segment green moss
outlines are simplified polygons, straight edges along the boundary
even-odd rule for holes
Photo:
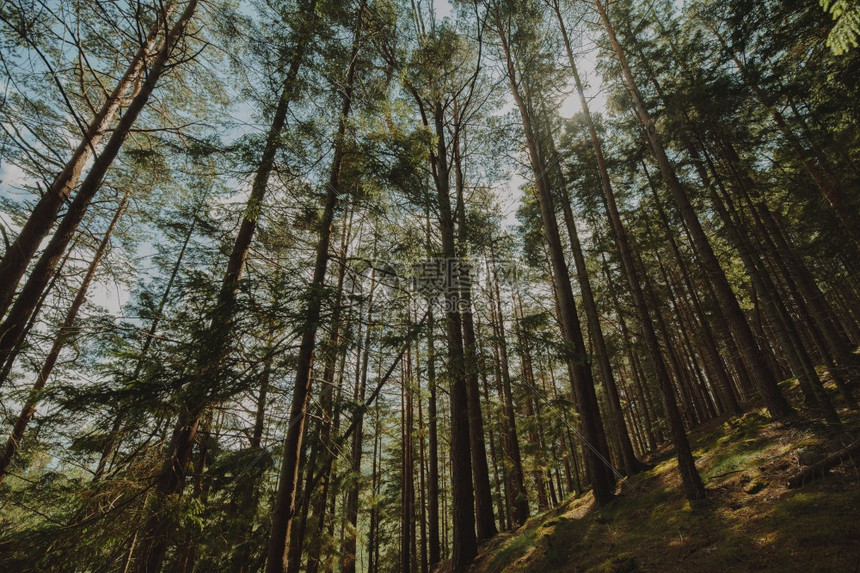
[[[487,571],[503,571],[510,570],[510,566],[518,559],[523,556],[526,552],[534,547],[536,542],[540,536],[539,528],[536,523],[520,532],[519,532],[500,547],[494,554],[492,559],[489,563]]]

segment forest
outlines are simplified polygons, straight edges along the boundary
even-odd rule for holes
[[[0,565],[3,571],[239,572],[638,571],[854,570],[860,557],[860,410],[860,1],[839,0],[4,0],[0,8]]]

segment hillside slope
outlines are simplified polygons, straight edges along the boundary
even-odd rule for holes
[[[476,573],[508,571],[591,571],[627,573],[638,571],[734,572],[739,571],[860,571],[860,460],[855,457],[831,471],[827,477],[790,490],[785,483],[806,465],[856,440],[859,427],[856,418],[838,433],[810,424],[776,425],[757,412],[700,428],[692,436],[698,468],[711,496],[708,504],[694,509],[683,499],[675,459],[668,450],[657,454],[654,468],[621,484],[617,501],[597,510],[590,494],[570,499],[552,511],[534,518],[516,532],[501,535],[486,544],[471,571]]]

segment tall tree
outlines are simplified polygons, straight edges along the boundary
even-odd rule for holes
[[[272,171],[289,105],[294,95],[297,78],[313,28],[314,0],[306,0],[301,9],[301,27],[297,31],[294,45],[275,113],[270,126],[261,158],[256,171],[250,195],[224,273],[214,312],[206,336],[208,343],[200,354],[196,371],[184,392],[173,433],[165,454],[165,459],[156,482],[156,498],[154,507],[146,523],[139,552],[138,566],[142,570],[159,570],[167,550],[174,517],[165,513],[158,500],[174,494],[181,494],[185,484],[185,475],[201,421],[207,410],[219,396],[221,377],[220,368],[227,352],[237,292],[259,218],[262,204]]]
[[[16,288],[43,239],[48,235],[57,215],[76,187],[87,165],[94,157],[101,141],[110,129],[123,106],[130,103],[144,88],[153,89],[155,82],[148,86],[144,85],[145,76],[154,73],[159,76],[164,63],[152,62],[152,70],[147,69],[156,53],[159,40],[168,50],[160,50],[166,57],[170,55],[172,47],[166,44],[170,17],[176,5],[172,2],[164,5],[141,7],[152,12],[149,17],[154,22],[129,60],[125,71],[97,110],[87,125],[79,125],[81,139],[62,169],[54,178],[46,192],[41,196],[12,244],[8,246],[0,264],[0,318],[5,315],[13,299]],[[47,54],[43,54],[36,43],[35,35],[27,31],[27,14],[18,15],[11,10],[0,15],[0,21],[15,30],[21,40],[39,51],[41,59],[49,66]],[[65,98],[69,102],[58,76],[53,75]],[[104,157],[105,170],[116,156],[114,151],[114,157]],[[144,12],[138,11],[137,18],[144,20]],[[125,129],[126,133],[134,121],[134,117]],[[124,134],[116,147],[120,146],[125,138]],[[138,114],[131,108],[126,113]],[[110,153],[110,146],[103,150]],[[174,37],[172,43],[176,42],[179,37]],[[166,40],[160,39],[163,34]]]
[[[324,284],[329,257],[329,248],[335,209],[342,191],[340,187],[344,158],[348,146],[347,121],[353,105],[353,92],[359,54],[364,36],[365,1],[361,0],[355,20],[351,53],[341,93],[342,100],[334,142],[333,156],[326,188],[323,210],[318,223],[319,238],[316,246],[312,280],[308,288],[300,348],[298,353],[294,388],[289,413],[290,424],[285,438],[278,490],[272,512],[272,524],[265,571],[269,573],[284,573],[287,569],[291,550],[300,550],[289,546],[292,522],[296,509],[296,495],[300,472],[299,462],[307,411],[307,398],[312,382],[311,369],[324,296]]]
[[[583,428],[583,436],[588,448],[586,459],[595,499],[599,505],[607,503],[614,495],[615,478],[609,465],[609,453],[590,369],[587,365],[586,352],[579,319],[571,286],[569,272],[560,238],[553,200],[547,175],[547,158],[543,150],[539,148],[538,134],[532,124],[533,111],[526,102],[525,87],[518,71],[511,42],[515,15],[510,12],[511,7],[501,2],[493,4],[491,18],[500,39],[507,77],[522,120],[532,172],[534,173],[545,238],[548,245],[555,285],[558,291],[564,340],[566,345],[567,359],[573,376],[571,381]]]

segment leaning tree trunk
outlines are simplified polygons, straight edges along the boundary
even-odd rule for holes
[[[627,429],[624,422],[617,386],[611,365],[595,300],[581,244],[573,215],[568,187],[559,162],[554,160],[557,154],[551,132],[546,131],[545,136],[553,165],[551,170],[556,176],[562,196],[562,212],[565,225],[567,229],[584,308],[594,348],[599,373],[606,390],[606,401],[612,426],[624,468],[628,475],[632,475],[646,468],[635,456]],[[605,167],[601,154],[597,165]],[[567,32],[562,27],[565,37]],[[576,84],[581,88],[581,82]],[[578,80],[578,74],[574,77]]]
[[[522,97],[508,37],[500,30],[500,38],[505,57],[508,77],[513,96],[519,110],[526,138],[531,166],[536,178],[537,193],[543,224],[544,235],[548,245],[554,278],[559,294],[560,317],[566,346],[567,358],[573,376],[571,382],[581,418],[587,448],[586,463],[591,480],[595,499],[598,506],[606,503],[614,496],[615,478],[608,463],[609,453],[591,373],[586,360],[586,351],[571,285],[569,271],[565,260],[552,198],[546,174],[546,161],[539,148],[534,129],[531,122],[531,113]]]
[[[716,340],[698,294],[692,281],[687,263],[683,256],[670,226],[668,218],[658,195],[655,187],[651,186],[652,194],[663,232],[679,267],[685,286],[692,302],[695,313],[700,319],[702,342],[706,359],[711,362],[713,371],[715,375],[713,380],[718,392],[718,397],[723,407],[729,414],[734,415],[740,414],[742,410],[733,389],[733,384],[721,360]],[[650,186],[651,177],[646,175]]]
[[[848,403],[856,410],[857,404],[850,387],[843,378],[843,368],[850,373],[852,365],[858,364],[858,358],[854,356],[850,344],[835,326],[831,318],[833,313],[811,276],[809,271],[797,255],[793,246],[780,227],[770,209],[760,194],[753,195],[757,187],[752,175],[745,169],[731,142],[724,142],[725,161],[737,186],[739,194],[746,204],[764,245],[779,273],[783,276],[785,284],[796,303],[800,317],[812,334],[814,343],[821,353],[834,381]],[[712,161],[706,151],[706,160],[713,171],[715,178],[719,178]]]
[[[53,236],[48,243],[0,328],[0,362],[16,346],[29,318],[84,216],[93,198],[101,186],[104,176],[122,147],[138,116],[147,104],[156,84],[168,65],[175,48],[184,36],[198,4],[198,0],[190,0],[185,9],[168,33],[144,79],[122,117],[115,126],[107,143],[94,162]]]
[[[209,344],[202,350],[196,372],[186,391],[160,473],[156,481],[152,510],[144,526],[137,564],[139,571],[159,571],[170,540],[170,533],[174,526],[173,516],[161,506],[164,499],[173,494],[181,494],[185,483],[185,474],[192,452],[201,419],[211,400],[210,393],[217,390],[220,380],[220,367],[226,355],[235,306],[236,295],[259,218],[268,182],[274,167],[275,154],[280,145],[280,135],[285,125],[289,104],[292,98],[299,69],[303,61],[305,41],[299,38],[289,67],[252,186],[252,190],[243,213],[241,223],[228,260],[212,319],[208,328]],[[308,0],[303,8],[313,14],[315,0]],[[309,25],[302,33],[307,34],[310,29]]]
[[[635,265],[627,234],[618,209],[613,190],[609,183],[607,174],[604,183],[604,197],[615,241],[618,247],[622,262],[622,268],[628,283],[641,330],[663,400],[665,410],[671,433],[686,496],[691,501],[706,497],[704,486],[696,469],[692,453],[677,403],[667,367],[662,354],[657,336],[645,299],[638,272]]]
[[[87,292],[91,283],[109,245],[110,238],[129,200],[129,192],[126,191],[96,251],[75,297],[70,307],[21,411],[14,425],[5,447],[0,457],[0,484],[1,484],[16,453],[27,426],[35,413],[39,398],[54,368],[62,350],[69,338],[74,333],[73,327],[79,311],[86,299]]]
[[[797,333],[796,328],[769,274],[754,251],[748,238],[741,232],[741,228],[748,227],[741,219],[727,193],[723,189],[723,197],[719,196],[714,187],[711,192],[712,202],[722,219],[732,244],[738,251],[745,268],[764,307],[764,313],[793,375],[797,377],[807,403],[819,411],[830,424],[838,426],[841,421],[824,389],[810,358]]]
[[[2,387],[9,376],[17,359],[21,352],[26,346],[26,339],[30,332],[37,322],[43,306],[58,280],[62,278],[66,263],[74,252],[77,244],[77,240],[73,241],[55,270],[50,282],[40,297],[31,314],[24,329],[21,333],[15,346],[9,351],[5,357],[5,363],[0,360],[2,367],[0,370],[0,387]]]
[[[37,203],[12,245],[8,247],[0,264],[0,319],[4,316],[9,307],[16,289],[39,245],[48,234],[61,208],[76,187],[84,169],[95,153],[98,146],[112,124],[123,105],[136,96],[143,84],[147,59],[151,57],[161,30],[167,28],[167,21],[173,6],[168,3],[157,16],[156,23],[149,32],[130,61],[124,73],[86,128],[82,139],[67,162]]]

